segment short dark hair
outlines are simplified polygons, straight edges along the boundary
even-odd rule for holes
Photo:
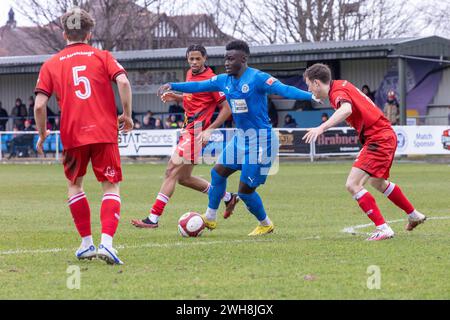
[[[86,11],[82,9],[78,8],[74,8],[65,13],[61,18],[61,23],[66,34],[68,39],[71,41],[82,41],[86,39],[87,35],[91,32],[95,25],[95,22],[91,15]]]
[[[190,52],[194,52],[197,51],[201,53],[204,58],[207,54],[206,48],[203,46],[199,44],[191,44],[187,49],[186,53],[186,57],[188,56]]]
[[[245,41],[239,40],[233,40],[226,45],[226,49],[227,51],[232,50],[236,50],[241,51],[248,55],[250,55],[250,51],[249,46]]]
[[[331,79],[331,69],[327,65],[319,63],[313,65],[306,69],[305,73],[304,71],[304,76],[305,80],[307,78],[311,81],[318,80],[326,84],[330,83]]]

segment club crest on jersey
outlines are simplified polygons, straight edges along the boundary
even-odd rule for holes
[[[241,88],[242,93],[248,93],[250,89],[248,84],[245,84],[242,86],[242,90]]]
[[[110,177],[114,178],[116,174],[116,172],[113,168],[109,167],[107,167],[104,174],[106,177]]]
[[[270,86],[275,82],[277,81],[277,79],[273,77],[270,77],[266,82],[266,84]]]

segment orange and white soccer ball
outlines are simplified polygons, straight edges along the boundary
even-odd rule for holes
[[[184,237],[197,237],[201,235],[205,227],[204,222],[202,218],[199,213],[193,212],[189,212],[180,217],[178,224],[178,229],[180,234]]]

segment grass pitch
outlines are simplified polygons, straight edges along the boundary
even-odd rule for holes
[[[268,212],[276,227],[274,234],[251,240],[247,235],[257,224],[241,202],[230,220],[219,219],[218,229],[213,232],[206,231],[201,238],[183,239],[177,234],[177,220],[186,211],[203,212],[207,204],[207,196],[178,186],[157,231],[137,229],[129,224],[131,219],[145,217],[161,183],[165,165],[125,165],[122,189],[122,218],[115,241],[125,266],[108,266],[101,261],[80,262],[73,256],[79,240],[66,203],[66,185],[61,165],[0,165],[0,299],[450,299],[450,197],[450,165],[397,163],[392,170],[392,181],[397,183],[420,211],[433,218],[410,233],[403,230],[406,216],[383,196],[370,188],[387,220],[405,220],[391,224],[396,234],[395,239],[374,243],[366,242],[364,233],[372,231],[372,227],[361,227],[354,235],[342,232],[345,227],[371,223],[347,193],[344,184],[352,163],[282,164],[278,174],[269,178],[267,183],[259,190]],[[99,208],[102,195],[93,173],[89,172],[85,180],[85,190],[91,205],[94,239],[98,243],[100,236]],[[67,272],[69,266],[77,266],[81,272],[80,289],[68,290],[67,281],[70,276]],[[368,290],[369,266],[378,266],[381,273],[380,289]],[[199,165],[193,172],[209,179],[209,167]],[[229,180],[228,191],[236,190],[239,178],[237,174]]]

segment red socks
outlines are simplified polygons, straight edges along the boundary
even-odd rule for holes
[[[68,199],[68,203],[75,225],[81,237],[83,238],[91,235],[90,207],[84,192],[82,192]]]
[[[161,193],[159,193],[154,204],[153,205],[151,210],[151,214],[158,216],[160,216],[162,215],[166,205],[168,203],[169,199],[170,198]]]
[[[384,193],[385,196],[398,207],[405,211],[408,215],[412,213],[415,209],[414,208],[410,202],[403,193],[401,189],[398,186],[391,182],[389,182],[389,184]]]
[[[105,193],[103,199],[101,209],[101,214],[102,234],[106,234],[114,238],[115,233],[117,229],[120,218],[121,199],[119,195],[111,193]]]
[[[357,201],[360,207],[374,223],[377,227],[386,223],[376,203],[375,199],[366,189],[362,189],[361,191],[356,194],[353,198]]]

